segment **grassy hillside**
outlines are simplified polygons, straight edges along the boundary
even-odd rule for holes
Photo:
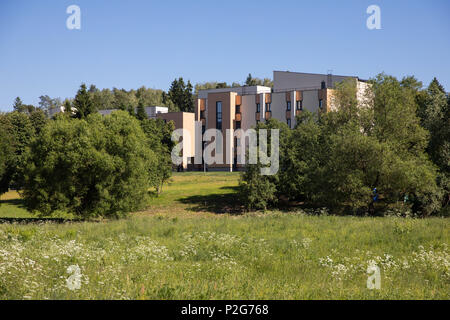
[[[251,299],[449,299],[450,285],[449,254],[449,220],[442,218],[419,219],[310,216],[300,213],[269,212],[240,215],[225,213],[233,212],[238,175],[219,173],[189,173],[176,175],[161,197],[155,199],[147,211],[135,213],[128,220],[74,223],[0,224],[0,299]],[[0,209],[1,216],[27,217],[28,214],[15,194],[4,196]],[[374,262],[381,268],[381,290],[367,290],[367,266]],[[77,275],[68,266],[79,266],[80,289],[70,290],[67,286],[68,279]]]

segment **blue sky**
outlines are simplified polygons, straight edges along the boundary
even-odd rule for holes
[[[427,85],[435,75],[450,92],[450,0],[417,1],[413,0],[387,0],[256,1],[246,0],[210,1],[78,0],[42,0],[38,1],[0,0],[0,111],[11,110],[14,98],[19,95],[25,103],[38,104],[38,96],[46,94],[52,97],[73,97],[81,83],[94,84],[100,88],[137,88],[143,85],[166,90],[174,78],[181,76],[194,83],[208,81],[244,81],[248,73],[261,78],[272,77],[272,70],[283,70],[318,73],[326,73],[329,68],[338,75],[356,75],[362,78],[370,78],[383,71],[396,76],[414,75]],[[66,8],[74,3],[81,8],[81,30],[66,29]],[[381,7],[381,30],[370,30],[366,28],[367,7],[373,3]]]

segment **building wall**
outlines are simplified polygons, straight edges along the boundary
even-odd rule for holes
[[[307,110],[314,113],[315,112],[319,111],[319,107],[318,90],[306,90],[302,92],[303,96],[303,110]]]
[[[296,116],[302,112],[297,110],[297,101],[302,100],[302,109],[315,113],[335,110],[333,103],[333,95],[334,91],[331,86],[338,82],[348,79],[354,79],[358,87],[357,99],[361,99],[368,85],[365,81],[360,81],[357,77],[287,72],[274,71],[274,89],[261,86],[201,90],[198,95],[195,111],[195,121],[202,121],[206,129],[216,128],[216,101],[222,101],[223,164],[209,166],[210,169],[220,169],[232,170],[232,165],[226,163],[226,157],[232,155],[234,142],[230,144],[230,150],[226,150],[226,129],[235,129],[236,95],[241,101],[240,109],[241,115],[241,127],[244,131],[257,125],[256,103],[260,103],[259,121],[266,122],[267,101],[271,102],[271,117],[287,124],[287,118],[291,118],[291,129],[296,126]],[[204,119],[200,119],[200,109],[204,104]],[[287,111],[287,100],[291,101],[291,110]],[[319,108],[319,99],[322,99],[322,109]],[[325,88],[322,88],[322,81],[325,81]]]
[[[226,148],[227,144],[226,129],[234,129],[235,111],[235,105],[237,93],[235,92],[223,92],[221,93],[212,93],[208,94],[207,103],[207,129],[216,129],[216,103],[220,101],[222,104],[222,136],[223,138],[221,143],[216,143],[217,153],[221,152],[222,154],[221,158],[223,163],[221,164],[214,164],[209,166],[210,169],[220,169],[231,170],[232,168],[231,159],[233,159],[233,144],[231,140],[229,144],[230,148]],[[215,156],[215,152],[211,155]]]
[[[179,112],[171,112],[169,113],[160,113],[156,114],[156,117],[168,121],[173,121],[176,129],[183,129],[183,138],[182,143],[183,151],[182,149],[183,161],[183,168],[187,168],[188,163],[190,162],[190,158],[195,156],[195,113]],[[189,139],[187,139],[189,134]]]
[[[241,112],[242,118],[241,123],[241,127],[243,130],[247,130],[248,128],[255,127],[256,125],[255,112],[256,114],[256,95],[246,95],[242,96]]]
[[[286,123],[286,109],[287,105],[286,100],[286,95],[285,91],[280,93],[273,93],[272,96],[271,112],[272,118],[274,118],[282,122]]]
[[[273,71],[274,91],[285,90],[304,89],[304,90],[316,88],[320,88],[323,80],[329,87],[333,87],[336,82],[340,82],[348,78],[357,78],[355,77],[347,76],[331,75],[331,86],[328,82],[329,78],[327,74],[317,74],[305,73],[282,71]]]

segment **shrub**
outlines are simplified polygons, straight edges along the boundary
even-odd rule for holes
[[[120,217],[131,211],[143,208],[147,202],[149,184],[148,168],[155,161],[155,155],[145,144],[146,138],[138,121],[124,112],[120,111],[103,118],[98,114],[89,115],[85,120],[72,119],[61,116],[50,122],[43,128],[41,133],[31,145],[27,153],[27,166],[25,172],[25,184],[22,193],[27,207],[32,211],[46,216],[56,212],[65,211],[79,217],[88,218],[101,216],[108,217]]]

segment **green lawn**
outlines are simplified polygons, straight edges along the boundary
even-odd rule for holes
[[[0,224],[0,299],[449,299],[450,287],[449,253],[449,220],[445,218],[416,219],[394,218],[371,218],[327,216],[309,216],[299,212],[284,213],[280,212],[235,214],[237,196],[234,191],[240,177],[236,174],[216,173],[184,173],[175,175],[160,197],[155,199],[147,211],[139,212],[126,219],[115,221],[64,223]],[[10,193],[4,197],[0,206],[0,216],[23,217],[29,216],[16,194]],[[381,290],[367,290],[367,266],[374,263],[381,268]],[[80,278],[80,288],[72,291],[66,285],[71,276]],[[78,276],[66,268],[74,265],[81,269]]]

